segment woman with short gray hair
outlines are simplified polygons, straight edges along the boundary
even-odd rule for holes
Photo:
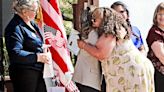
[[[19,13],[21,13],[23,9],[32,9],[32,7],[31,7],[35,1],[36,3],[37,1],[38,6],[39,4],[39,0],[15,0],[13,1],[13,5],[12,5],[14,10]]]
[[[5,41],[10,61],[9,72],[10,77],[13,84],[14,90],[14,92],[46,92],[46,88],[45,83],[43,77],[43,71],[44,63],[48,63],[49,59],[47,55],[49,54],[43,52],[43,48],[42,47],[44,43],[42,34],[37,25],[33,21],[36,15],[39,5],[39,0],[14,0],[13,2],[13,6],[14,12],[15,10],[14,16],[7,26],[5,30]]]

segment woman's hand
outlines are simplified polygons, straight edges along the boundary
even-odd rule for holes
[[[78,46],[80,49],[83,49],[87,43],[83,40],[77,40]]]
[[[55,34],[54,36],[52,32],[45,32],[44,34],[44,38],[47,39],[54,39],[55,38]]]
[[[125,28],[121,27],[121,29],[117,31],[117,35],[118,34],[120,39],[124,39],[127,34],[127,30],[126,32]]]
[[[48,54],[52,54],[50,52],[46,52],[44,53],[38,53],[37,56],[37,62],[45,63],[49,64],[51,59],[50,55]]]
[[[138,48],[140,52],[146,56],[147,56],[147,55],[144,45],[142,45]]]
[[[43,44],[42,46],[43,52],[48,52],[48,48],[52,46],[49,44]]]

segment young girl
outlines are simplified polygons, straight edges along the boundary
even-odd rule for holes
[[[93,11],[92,17],[93,23],[93,25],[91,26],[98,27],[98,32],[99,36],[97,41],[95,45],[92,45],[80,40],[78,42],[79,47],[87,52],[101,61],[102,69],[102,71],[105,77],[106,83],[106,92],[154,92],[154,69],[152,64],[144,55],[140,54],[139,50],[134,46],[132,41],[129,39],[130,35],[130,31],[128,31],[128,26],[126,22],[122,16],[118,13],[111,9],[105,8],[98,8]]]

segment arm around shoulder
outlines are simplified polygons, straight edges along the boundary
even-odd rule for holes
[[[112,52],[114,47],[115,47],[116,43],[116,38],[112,35],[110,34],[106,36],[104,33],[98,40],[96,43],[96,45],[94,46],[90,44],[86,43],[83,48],[83,49],[93,56],[100,60],[102,60],[108,58]]]

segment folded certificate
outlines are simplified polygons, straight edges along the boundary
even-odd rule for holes
[[[54,77],[55,73],[54,75],[55,72],[54,71],[52,57],[50,51],[48,52],[47,53],[50,59],[49,64],[45,63],[44,66],[43,74],[43,78],[50,78]]]
[[[73,54],[78,55],[79,51],[80,50],[78,46],[77,41],[79,38],[79,34],[78,36],[79,32],[75,30],[72,30],[68,39],[68,48]]]

